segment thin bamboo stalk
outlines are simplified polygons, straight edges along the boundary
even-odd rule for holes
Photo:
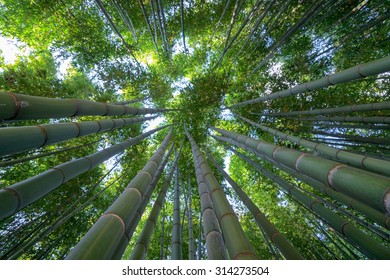
[[[164,232],[165,224],[165,208],[163,208],[163,213],[161,219],[161,228],[160,245],[160,260],[163,260],[164,258],[164,250],[165,230]]]
[[[234,114],[240,119],[277,137],[282,139],[287,140],[307,148],[326,155],[341,162],[357,167],[366,169],[370,171],[390,176],[390,162],[383,160],[351,153],[347,151],[334,148],[327,145],[314,142],[306,140],[302,138],[287,134],[282,132],[254,122],[237,114]]]
[[[32,96],[0,91],[0,104],[1,108],[0,115],[0,121],[7,120],[25,120],[34,119],[57,118],[81,116],[111,116],[134,115],[140,115],[149,114],[168,111],[165,109],[158,109],[138,108],[122,105],[117,105],[78,99],[62,99]]]
[[[181,149],[176,155],[173,165],[164,182],[160,190],[157,198],[154,204],[147,220],[134,248],[132,253],[129,259],[132,260],[137,260],[144,259],[146,255],[150,240],[157,222],[160,211],[165,202],[166,194],[170,185],[171,180],[179,159],[181,153]]]
[[[136,215],[136,211],[142,202],[142,198],[145,192],[145,188],[149,185],[161,162],[169,141],[172,135],[172,128],[157,150],[139,173],[135,176],[122,193],[97,221],[69,254],[66,259],[111,259],[122,238],[125,233],[127,228]]]
[[[181,233],[180,212],[180,195],[179,174],[179,170],[177,166],[176,167],[176,176],[174,192],[174,200],[173,217],[172,238],[172,249],[171,253],[172,259],[177,260],[178,260],[182,259],[182,248]]]
[[[361,116],[355,117],[339,117],[341,116],[335,117],[327,117],[319,116],[317,117],[301,117],[300,116],[299,121],[306,121],[321,122],[325,122],[329,121],[334,122],[353,122],[362,123],[383,124],[390,124],[390,117],[383,116],[383,117],[379,116],[373,117],[365,117]],[[287,118],[295,118],[293,117],[284,117]]]
[[[131,118],[101,120],[81,122],[71,122],[32,126],[8,127],[0,128],[0,156],[11,154],[37,148],[88,135],[107,131],[129,126],[130,125],[150,120],[155,118],[155,116],[151,117]]]
[[[246,105],[258,103],[265,101],[291,96],[301,93],[327,87],[338,84],[343,83],[362,78],[390,71],[390,56],[388,56],[383,58],[363,64],[358,65],[353,67],[336,73],[317,80],[305,83],[298,85],[286,90],[276,92],[250,100],[240,102],[230,106],[229,108],[233,108]]]
[[[369,144],[388,145],[390,145],[390,141],[388,138],[371,136],[373,137],[365,137],[357,135],[353,135],[338,133],[332,133],[324,131],[311,131],[312,134],[318,135],[322,135],[340,138],[346,140],[353,142],[365,143]]]
[[[188,177],[188,208],[187,212],[188,218],[188,259],[190,260],[194,260],[196,259],[195,254],[195,249],[194,238],[193,227],[192,208],[192,190],[190,182],[190,177]]]
[[[258,224],[259,228],[263,229],[266,234],[271,241],[276,245],[286,259],[303,259],[300,253],[277,229],[267,218],[249,197],[238,185],[229,175],[228,173],[223,170],[212,156],[211,153],[208,153],[208,157],[214,164],[214,165],[234,190],[239,197],[252,214]]]
[[[219,223],[221,227],[228,251],[231,259],[235,260],[238,259],[255,259],[257,258],[248,239],[241,226],[238,219],[219,184],[199,149],[193,138],[187,132],[187,136],[190,140],[193,152],[194,160],[195,161],[200,174],[203,176],[208,188],[210,195]]]
[[[5,188],[0,189],[0,220],[10,216],[30,204],[41,198],[71,179],[76,177],[81,174],[90,170],[115,155],[122,152],[129,147],[138,143],[155,132],[166,127],[166,126],[149,131],[138,136],[127,140],[98,152],[87,156],[58,165],[44,172],[23,181],[17,183]]]
[[[271,158],[277,162],[331,187],[352,197],[384,213],[390,213],[390,178],[382,176],[325,159],[293,149],[285,148],[251,138],[243,135],[217,128],[213,129],[228,137],[246,145]]]
[[[147,25],[147,27],[151,35],[153,43],[154,43],[157,52],[158,52],[158,48],[154,34],[152,30],[152,28],[150,24],[148,16],[146,12],[146,9],[142,1],[143,0],[138,0],[138,2],[140,6],[145,20]]]
[[[202,218],[202,213],[199,213],[199,230],[198,243],[197,250],[198,254],[197,259],[200,260],[201,260],[203,256],[202,243],[202,236],[203,238],[202,229],[202,222],[201,224]]]
[[[261,113],[262,116],[290,116],[313,115],[331,114],[335,113],[356,112],[369,111],[386,110],[390,110],[390,102],[378,102],[380,103],[375,103],[354,105],[342,106],[343,107],[328,108],[308,110],[296,111],[285,112],[271,113]]]
[[[98,5],[100,9],[103,13],[105,17],[109,23],[112,29],[121,40],[129,52],[130,54],[136,62],[137,63],[138,67],[140,67],[140,63],[139,62],[136,58],[132,49],[125,40],[119,31],[109,14],[106,10],[101,0],[95,0],[96,4]]]
[[[101,139],[94,141],[81,145],[68,147],[63,149],[58,149],[52,152],[40,153],[32,156],[10,160],[0,162],[0,167],[5,167],[25,162],[29,161],[43,157],[51,156],[52,155],[57,154],[76,149],[78,149],[92,145],[97,143],[101,141],[104,137],[101,138]]]

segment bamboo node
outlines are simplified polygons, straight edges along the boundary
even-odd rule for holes
[[[22,105],[20,100],[16,94],[11,92],[6,92],[13,100],[15,105],[15,109],[14,114],[13,116],[7,119],[8,120],[16,119],[19,115],[21,110]]]
[[[333,177],[335,173],[336,173],[338,169],[345,166],[344,164],[337,164],[331,168],[328,172],[327,179],[328,186],[336,190],[338,190],[333,187]]]
[[[282,149],[282,147],[278,146],[272,151],[272,157],[275,161],[275,153],[280,149]]]
[[[77,138],[80,136],[81,132],[81,128],[79,124],[80,123],[74,122],[71,123],[75,125],[76,125],[77,129],[78,127],[78,132],[76,136],[74,137]]]
[[[122,218],[118,215],[114,213],[110,212],[107,212],[103,214],[102,217],[107,216],[111,216],[119,220],[122,226],[123,230],[123,234],[125,234],[126,228],[125,223]]]
[[[367,77],[367,76],[361,73],[361,70],[362,64],[361,64],[357,66],[357,72],[362,78]]]
[[[241,256],[252,256],[253,258],[257,258],[255,254],[251,252],[242,252],[240,253],[239,253],[232,258],[232,260],[236,260]]]
[[[387,213],[390,213],[390,191],[388,191],[384,196],[384,208]]]
[[[15,190],[9,187],[8,188],[4,188],[1,190],[7,191],[11,193],[16,197],[17,201],[17,206],[15,210],[13,211],[15,212],[19,210],[21,208],[22,202],[20,194]]]
[[[53,167],[52,169],[61,173],[62,177],[62,183],[60,185],[64,184],[66,177],[65,173],[61,169],[57,167]]]
[[[300,161],[306,156],[308,155],[306,154],[302,153],[304,154],[302,154],[296,159],[295,164],[295,169],[299,171],[299,169]]]
[[[40,125],[36,125],[42,134],[44,138],[44,140],[41,146],[39,147],[41,147],[45,146],[48,140],[48,135],[47,131],[44,126]]]
[[[79,113],[80,107],[80,103],[78,99],[73,99],[73,100],[75,103],[75,110],[74,114],[69,117],[72,117],[77,116]]]

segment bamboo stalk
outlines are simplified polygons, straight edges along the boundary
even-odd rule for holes
[[[34,119],[57,118],[81,116],[111,116],[134,115],[140,115],[149,114],[168,111],[165,109],[158,109],[138,108],[122,105],[116,105],[85,100],[77,99],[62,99],[32,96],[0,91],[0,121],[7,120],[25,120]]]
[[[353,67],[336,73],[317,80],[301,84],[286,90],[276,92],[266,95],[254,99],[241,102],[235,104],[230,106],[229,108],[233,108],[246,105],[258,103],[265,101],[291,96],[301,93],[331,86],[332,85],[348,82],[354,80],[363,78],[369,76],[380,74],[385,72],[390,71],[390,56],[388,56],[383,58],[363,64],[358,65]]]
[[[113,119],[92,121],[80,122],[71,122],[32,126],[8,127],[0,128],[0,156],[28,150],[34,149],[72,139],[88,135],[120,128],[128,126],[132,124],[138,123],[150,120],[155,118],[155,116],[151,117]]]
[[[193,226],[192,207],[192,190],[190,182],[190,177],[188,177],[188,208],[187,212],[188,218],[188,259],[190,260],[194,260],[196,259],[195,254],[195,248],[194,239]]]
[[[177,260],[183,259],[182,258],[182,247],[181,234],[180,213],[180,196],[179,175],[179,171],[177,165],[176,168],[176,176],[174,192],[174,200],[173,217],[172,238],[172,247],[171,251],[172,259]]]
[[[327,117],[320,116],[316,117],[299,117],[299,121],[305,121],[322,122],[326,121],[337,122],[353,122],[362,123],[383,124],[390,124],[390,117],[383,116],[383,117],[379,116],[369,117],[360,116],[356,117],[339,117],[341,116],[335,117]],[[289,119],[295,117],[284,117]]]
[[[390,102],[378,102],[380,103],[375,103],[352,105],[345,106],[332,108],[328,108],[308,110],[296,111],[285,112],[271,113],[261,113],[262,116],[290,116],[313,115],[332,114],[336,113],[355,112],[369,111],[386,110],[390,110]]]
[[[90,229],[87,233],[74,248],[65,259],[111,259],[123,236],[129,224],[136,215],[136,211],[140,205],[146,188],[149,184],[157,170],[162,160],[169,141],[172,135],[172,128],[157,150],[139,173],[135,176],[122,193],[97,221]]]

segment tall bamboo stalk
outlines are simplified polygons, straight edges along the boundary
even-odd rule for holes
[[[157,198],[154,204],[147,220],[138,239],[136,244],[130,257],[131,260],[137,260],[144,259],[146,255],[150,240],[157,222],[159,214],[163,205],[164,205],[166,194],[170,185],[171,180],[179,159],[181,152],[181,148],[176,156],[171,169],[166,178],[160,190]]]
[[[276,92],[256,98],[251,100],[240,102],[230,106],[229,108],[233,108],[246,105],[258,103],[265,101],[291,96],[301,93],[331,86],[332,85],[343,83],[362,78],[369,76],[380,74],[385,72],[390,71],[390,56],[388,56],[383,58],[363,64],[358,65],[353,67],[336,73],[317,80],[301,84],[286,90]]]
[[[390,102],[380,102],[378,103],[374,103],[354,105],[342,106],[343,107],[328,108],[308,110],[298,111],[283,112],[273,113],[262,113],[259,115],[266,116],[290,116],[313,115],[332,114],[336,113],[355,112],[367,111],[390,110]]]
[[[190,181],[190,176],[188,179],[188,208],[187,212],[188,218],[188,259],[190,260],[194,260],[196,259],[195,254],[195,248],[194,239],[193,226],[192,207],[192,189]]]
[[[246,161],[262,174],[271,180],[283,189],[287,193],[293,197],[302,204],[317,215],[341,234],[347,238],[349,242],[350,242],[365,252],[365,254],[371,258],[378,259],[390,259],[390,250],[371,237],[362,232],[348,221],[342,218],[331,210],[325,207],[318,201],[312,198],[298,189],[296,186],[253,161]]]
[[[58,165],[44,172],[23,181],[17,183],[5,188],[0,189],[0,219],[2,219],[12,215],[26,206],[36,201],[71,179],[76,177],[81,174],[90,170],[115,155],[122,152],[129,147],[138,143],[155,132],[166,127],[166,126],[149,131],[138,136],[127,140],[98,152],[87,156]]]
[[[215,211],[225,239],[230,258],[234,260],[239,259],[255,259],[257,258],[248,239],[241,226],[236,215],[233,210],[218,182],[212,172],[194,140],[188,132],[187,135],[191,143],[194,159],[198,170],[197,173],[197,177],[200,175],[204,177],[204,181],[206,182]]]
[[[237,114],[235,114],[238,118],[279,138],[290,141],[297,144],[307,148],[326,155],[330,157],[337,160],[356,167],[363,168],[375,172],[390,176],[390,163],[388,161],[352,153],[334,148],[327,145],[314,142],[306,140],[302,138],[287,134],[282,132],[254,122]]]
[[[374,136],[370,137],[365,137],[358,135],[353,135],[338,133],[332,133],[324,131],[311,131],[312,134],[319,135],[323,135],[342,139],[348,141],[352,142],[356,142],[377,145],[390,145],[390,141],[388,138],[382,137],[378,137]]]
[[[143,168],[133,179],[122,193],[97,221],[69,254],[66,259],[111,259],[124,234],[129,224],[135,216],[138,208],[141,203],[146,188],[149,184],[157,170],[162,159],[169,142],[172,135],[172,128],[157,150]]]
[[[160,109],[138,108],[122,105],[116,105],[85,100],[77,99],[62,99],[32,96],[0,91],[0,104],[1,108],[0,113],[0,121],[7,120],[25,120],[34,119],[57,118],[81,116],[111,116],[134,115],[140,115],[164,112],[169,109]]]
[[[176,176],[174,192],[174,200],[173,217],[172,238],[172,249],[171,256],[172,254],[172,259],[177,260],[183,259],[182,258],[182,247],[181,234],[180,213],[180,196],[179,175],[179,170],[177,166],[176,167]]]
[[[101,141],[101,140],[105,138],[103,136],[101,139],[84,144],[83,145],[73,146],[61,149],[57,149],[54,151],[42,153],[37,154],[32,156],[10,160],[8,160],[0,162],[0,167],[5,167],[25,162],[33,160],[38,158],[50,156],[55,154],[59,154],[64,152],[82,148],[85,147],[95,144]]]
[[[258,152],[267,156],[279,163],[288,167],[324,184],[328,185],[336,190],[344,193],[384,213],[390,213],[390,178],[382,176],[355,168],[329,160],[317,157],[297,150],[281,147],[232,132],[217,128],[213,128],[218,132],[245,145],[257,150]]]
[[[327,117],[319,116],[317,117],[301,117],[300,116],[299,121],[303,121],[324,122],[329,122],[327,121],[334,122],[350,122],[380,124],[390,124],[390,117],[385,116],[367,117],[362,116],[352,117],[339,117],[341,116],[335,117]],[[295,117],[284,117],[287,118],[294,118],[295,120]]]
[[[0,128],[0,156],[28,150],[34,149],[72,139],[88,135],[120,128],[128,126],[132,124],[144,122],[155,118],[155,116],[151,117],[131,118],[101,120],[80,122],[71,122],[52,124],[31,126],[11,127],[6,127]]]
[[[202,238],[203,240],[202,235],[203,237],[202,232],[202,213],[199,213],[199,228],[198,245],[197,247],[198,255],[197,259],[200,260],[201,260],[203,255],[202,244]]]
[[[211,153],[208,153],[208,157],[214,164],[214,165],[223,176],[233,189],[240,198],[246,207],[247,207],[254,217],[259,228],[263,229],[266,234],[271,241],[275,244],[286,259],[303,259],[303,258],[296,248],[285,238],[267,218],[249,197],[227,173],[223,169],[216,161],[212,156]]]
[[[136,58],[132,49],[125,40],[124,38],[119,31],[109,14],[105,8],[101,0],[94,0],[99,7],[102,12],[109,23],[109,24],[116,35],[120,38],[122,42],[125,46],[129,52],[130,54],[136,62],[138,66],[139,67],[140,67],[140,63],[139,62]]]
[[[160,260],[163,260],[164,258],[164,249],[165,231],[164,232],[165,224],[165,210],[163,206],[163,211],[161,219],[161,228],[160,245]]]

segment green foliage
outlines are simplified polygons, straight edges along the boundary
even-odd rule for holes
[[[132,105],[136,107],[157,107],[175,109],[164,113],[163,124],[174,124],[175,151],[185,140],[179,162],[182,212],[185,206],[188,181],[192,189],[195,245],[204,248],[204,240],[199,240],[199,220],[200,204],[191,149],[185,135],[186,128],[205,154],[212,153],[222,167],[226,164],[231,176],[274,224],[306,258],[367,258],[363,254],[340,238],[334,231],[283,192],[273,183],[210,137],[213,125],[283,146],[305,150],[298,145],[277,138],[236,119],[226,107],[317,79],[338,71],[383,57],[390,54],[388,1],[320,1],[276,0],[255,30],[256,20],[265,12],[269,1],[263,1],[231,47],[227,46],[249,14],[257,0],[239,1],[238,14],[233,18],[236,1],[212,1],[185,0],[184,21],[187,52],[183,49],[179,1],[142,1],[151,29],[147,25],[138,1],[101,1],[124,41],[114,32],[95,1],[75,0],[66,1],[40,0],[3,0],[0,6],[0,35],[26,45],[32,52],[19,56],[13,63],[5,64],[6,50],[0,53],[0,90],[53,98],[77,98],[101,102],[116,102],[149,97]],[[47,196],[0,223],[0,257],[9,258],[26,245],[26,250],[17,257],[24,259],[63,259],[149,159],[167,133],[166,129],[130,148],[115,159],[68,182]],[[390,135],[386,129],[341,128],[342,122],[332,122],[333,128],[320,128],[319,123],[303,121],[299,118],[261,117],[262,113],[295,111],[388,101],[389,78],[386,74],[275,100],[234,108],[234,112],[279,130],[309,139],[319,138],[315,131],[384,138]],[[146,131],[146,125],[133,125],[127,128],[87,136],[2,158],[3,162],[53,152],[51,156],[29,160],[0,169],[0,187],[5,187],[45,171],[58,164],[90,154]],[[272,253],[248,211],[225,183],[219,173],[211,166],[217,178],[223,186],[258,257],[266,259],[282,259],[278,251]],[[173,188],[168,191],[165,207],[164,253],[169,260],[173,209]],[[337,147],[389,157],[388,147],[337,141]],[[74,202],[76,208],[102,191],[105,186],[109,187],[56,228],[33,244],[27,244],[51,227],[58,217],[64,217],[70,212],[69,205]],[[160,259],[161,214],[147,254],[147,259]],[[68,121],[95,120],[89,117],[54,120],[2,122],[0,126],[15,126]],[[128,259],[151,209],[150,202],[122,258]],[[330,200],[307,185],[263,162],[265,167],[315,195]],[[386,111],[342,113],[336,116],[388,116]],[[187,219],[183,221],[183,257],[187,258]],[[313,18],[306,15],[313,5],[318,5]],[[65,74],[59,67],[68,59],[70,63]],[[99,181],[117,161],[118,166],[106,177]],[[370,225],[369,220],[352,211],[347,210]],[[264,60],[263,64],[256,72],[252,70]],[[60,152],[63,148],[82,147]],[[156,39],[158,51],[153,43],[152,36]],[[164,9],[165,29],[161,14]],[[302,27],[293,29],[302,20]],[[156,199],[157,186],[151,202]],[[385,245],[387,240],[376,238]],[[226,54],[218,65],[222,53]],[[348,253],[343,254],[338,245]]]

